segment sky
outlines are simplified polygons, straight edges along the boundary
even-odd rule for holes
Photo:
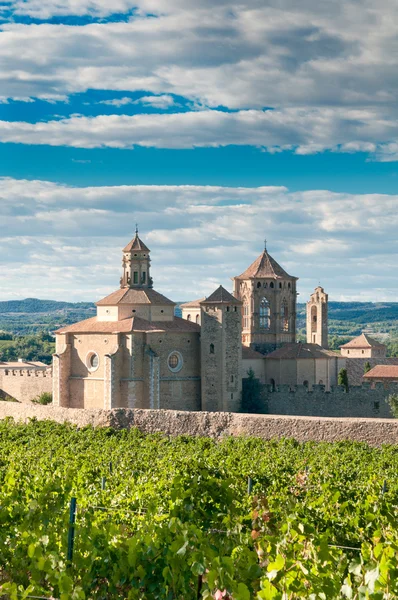
[[[97,300],[118,287],[121,270],[121,249],[132,239],[137,222],[141,237],[151,249],[154,288],[176,301],[209,295],[220,283],[231,291],[231,277],[238,275],[262,252],[266,238],[268,252],[292,275],[298,277],[299,301],[304,302],[320,282],[334,301],[398,301],[398,77],[398,39],[396,33],[398,2],[392,0],[173,0],[7,0],[0,4],[0,300],[31,297],[70,301]]]

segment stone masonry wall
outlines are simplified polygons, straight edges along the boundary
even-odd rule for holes
[[[50,371],[42,371],[23,369],[8,370],[7,375],[3,369],[0,372],[0,398],[9,396],[23,403],[29,403],[31,400],[44,392],[52,393],[52,377]]]
[[[325,386],[315,385],[308,389],[304,386],[293,386],[283,385],[277,386],[276,392],[272,390],[272,386],[265,386],[266,394],[267,412],[271,414],[330,417],[390,418],[393,416],[385,399],[391,394],[398,394],[398,384],[391,384],[387,387],[378,382],[373,389],[367,382],[359,386],[351,386],[348,393],[342,386],[332,387],[330,392],[325,392]]]
[[[166,435],[188,435],[203,436],[219,439],[226,436],[251,436],[265,439],[294,438],[300,441],[323,441],[334,442],[346,440],[365,442],[373,446],[384,444],[398,444],[398,420],[386,419],[364,419],[280,416],[274,415],[250,415],[223,412],[219,413],[134,409],[114,409],[110,410],[92,409],[74,409],[57,407],[0,402],[0,419],[12,417],[17,421],[27,422],[31,418],[56,421],[60,423],[69,422],[83,428],[88,425],[104,427],[113,427],[117,429],[136,427],[144,433],[153,433],[160,432]]]

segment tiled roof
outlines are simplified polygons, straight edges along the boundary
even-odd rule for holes
[[[361,335],[355,338],[349,342],[341,346],[340,348],[349,349],[365,349],[371,347],[381,347],[385,348],[385,345],[363,333]]]
[[[234,279],[266,278],[281,279],[286,279],[297,280],[297,278],[289,275],[268,253],[265,249],[262,254],[240,275]]]
[[[107,333],[111,334],[116,333],[127,333],[132,331],[134,318],[130,317],[119,321],[99,321],[96,316],[61,328],[54,333]]]
[[[398,365],[377,365],[371,369],[371,370],[364,374],[364,379],[394,379],[398,380]]]
[[[12,368],[13,369],[19,368],[26,369],[41,369],[43,370],[49,368],[49,366],[42,362],[38,361],[13,361],[9,362],[5,361],[0,361],[0,369]]]
[[[206,300],[206,297],[204,297],[197,300],[192,301],[184,303],[180,305],[180,308],[200,308],[200,303]]]
[[[211,295],[204,300],[202,300],[201,304],[212,303],[216,303],[239,304],[243,303],[230,294],[224,287],[220,285]]]
[[[363,378],[364,374],[364,370],[366,363],[370,364],[372,368],[378,365],[398,365],[398,357],[394,357],[386,358],[382,357],[372,358],[358,358],[344,357],[345,362],[347,370],[348,378],[350,385],[361,385]]]
[[[141,304],[164,305],[175,305],[175,303],[153,289],[147,288],[123,288],[117,290],[108,296],[96,303],[97,306],[115,306],[121,304]]]
[[[264,355],[259,352],[258,352],[247,346],[242,345],[242,359],[264,359],[266,355]]]
[[[334,352],[327,350],[316,344],[289,343],[284,345],[273,352],[266,355],[266,359],[300,359],[329,358],[338,356]]]
[[[139,317],[131,317],[118,321],[99,321],[96,317],[88,319],[60,329],[55,333],[106,333],[111,334],[137,332],[200,332],[200,326],[195,323],[176,317],[171,321],[163,321],[151,322]]]
[[[164,321],[150,322],[144,319],[138,317],[134,317],[133,331],[152,332],[192,332],[200,332],[200,326],[192,321],[188,321],[179,317],[174,317],[173,321]]]
[[[145,245],[139,237],[137,233],[133,239],[123,250],[123,252],[129,252],[134,250],[141,251],[145,251],[149,253],[150,249]]]

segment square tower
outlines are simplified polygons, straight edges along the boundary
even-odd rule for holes
[[[201,302],[201,370],[202,392],[202,410],[209,411],[228,411],[235,412],[239,411],[241,402],[242,382],[241,314],[241,302],[235,298],[226,290],[221,285],[213,294]]]

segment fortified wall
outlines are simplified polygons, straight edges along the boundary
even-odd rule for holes
[[[18,368],[14,369],[0,369],[0,398],[4,398],[8,396],[22,403],[28,403],[34,398],[40,395],[44,392],[52,393],[52,376],[51,369],[44,370],[32,369],[22,369]]]
[[[33,418],[41,420],[50,420],[61,423],[69,422],[80,428],[87,426],[112,427],[116,429],[127,429],[134,427],[147,434],[160,433],[171,436],[182,435],[203,436],[218,439],[230,436],[249,436],[267,439],[294,438],[300,442],[313,441],[335,442],[347,440],[365,442],[373,446],[379,446],[383,444],[398,444],[398,419],[380,419],[331,418],[317,417],[295,417],[275,415],[254,415],[220,412],[196,412],[142,409],[114,409],[110,410],[92,409],[74,409],[30,404],[18,404],[10,402],[0,402],[0,418],[13,417],[15,421],[25,422]]]
[[[331,387],[331,391],[325,391],[325,385],[315,385],[308,389],[306,386],[297,386],[279,385],[275,390],[269,385],[265,385],[266,403],[267,413],[280,415],[332,417],[388,418],[393,418],[390,408],[386,401],[387,397],[392,394],[398,394],[398,383],[389,385],[385,387],[383,383],[376,383],[374,389],[369,382],[358,386],[350,386],[348,393],[343,386]]]

